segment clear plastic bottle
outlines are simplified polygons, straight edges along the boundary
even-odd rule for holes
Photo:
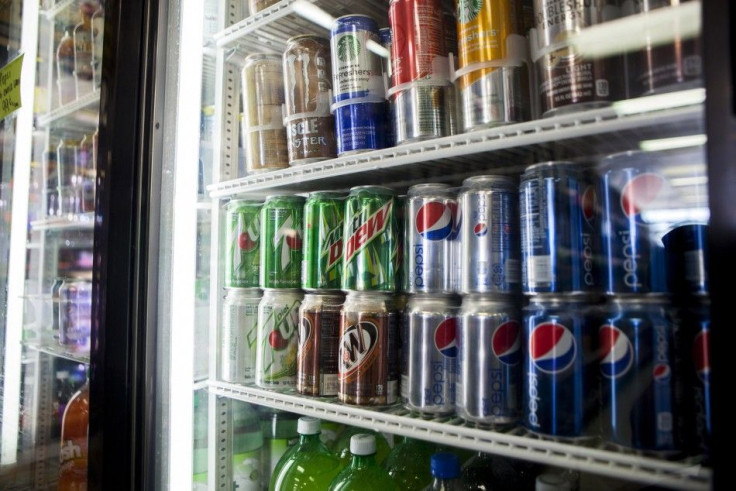
[[[380,467],[376,461],[376,439],[373,434],[361,433],[352,436],[350,440],[350,451],[352,455],[350,465],[338,474],[329,486],[329,491],[357,491],[361,490],[392,491],[399,489],[390,478],[385,470]]]
[[[59,93],[59,105],[61,106],[73,102],[76,97],[76,91],[74,79],[74,42],[69,30],[66,30],[59,43],[56,53],[57,79],[57,85]]]
[[[74,76],[76,87],[76,97],[79,98],[91,92],[93,87],[93,35],[92,16],[98,6],[96,2],[85,0],[80,3],[80,10],[81,22],[76,25],[73,32],[74,50]]]
[[[403,490],[420,490],[431,484],[432,480],[430,469],[430,461],[435,449],[433,445],[428,442],[405,437],[395,445],[384,462],[383,467],[397,486]]]
[[[431,456],[431,471],[433,479],[432,483],[424,489],[428,491],[460,491],[463,489],[460,477],[460,464],[457,455],[447,452],[438,452]]]

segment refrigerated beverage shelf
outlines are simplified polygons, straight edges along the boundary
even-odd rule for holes
[[[61,0],[55,3],[51,6],[45,9],[40,11],[40,15],[45,17],[50,20],[57,16],[61,12],[66,9],[76,4],[77,0]]]
[[[336,403],[329,400],[304,397],[292,392],[275,392],[257,388],[216,381],[210,381],[209,391],[217,395],[331,421],[429,441],[438,444],[460,447],[566,468],[649,484],[680,489],[710,489],[712,476],[711,471],[694,460],[680,461],[667,461],[632,453],[605,449],[592,443],[579,445],[542,439],[522,429],[500,432],[468,426],[460,419],[451,417],[427,419],[412,416],[410,412],[399,406],[391,407],[382,411]]]
[[[284,188],[297,191],[311,189],[318,179],[322,188],[346,189],[350,186],[367,183],[388,185],[397,188],[430,178],[447,182],[454,182],[483,170],[518,175],[528,165],[538,161],[580,157],[593,159],[597,156],[635,149],[665,140],[663,146],[675,146],[680,142],[687,142],[702,135],[704,89],[691,89],[686,91],[617,102],[611,107],[584,111],[414,143],[256,174],[211,185],[207,188],[213,198],[252,194],[257,195],[274,188]]]
[[[50,217],[38,220],[32,221],[30,225],[32,230],[37,231],[47,230],[92,229],[94,228],[94,214],[93,212],[76,215],[71,215],[59,217]]]
[[[77,353],[66,349],[60,345],[42,344],[38,344],[26,341],[23,344],[29,348],[55,357],[61,358],[85,364],[90,364],[90,358],[89,353]]]
[[[81,129],[93,129],[97,126],[98,120],[98,109],[100,98],[100,93],[98,89],[79,98],[72,102],[57,108],[37,118],[37,128],[44,128],[48,127],[55,123],[59,123],[63,122],[67,125],[73,127],[77,127]]]

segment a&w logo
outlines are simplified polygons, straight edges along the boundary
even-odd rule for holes
[[[348,34],[338,40],[337,46],[338,56],[339,60],[345,62],[357,58],[361,51],[361,43],[355,36]]]
[[[343,248],[343,222],[340,222],[337,226],[328,232],[323,242],[325,246],[320,253],[323,258],[326,257],[327,271],[328,271],[335,267],[342,258]]]
[[[388,218],[392,212],[393,200],[390,200],[383,206],[364,220],[362,216],[356,216],[350,225],[346,240],[345,263],[348,264],[355,254],[361,250],[382,233],[384,232],[388,223]]]
[[[338,358],[339,360],[339,378],[344,379],[349,377],[358,370],[371,359],[373,353],[378,343],[378,329],[376,325],[370,322],[360,322],[345,329],[340,341]]]

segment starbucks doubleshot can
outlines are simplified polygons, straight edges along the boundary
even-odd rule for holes
[[[301,287],[303,211],[305,199],[299,196],[289,195],[273,195],[268,197],[261,210],[261,239],[260,287],[266,289],[273,288],[296,289]]]
[[[260,259],[260,213],[263,203],[255,200],[232,200],[224,206],[226,211],[225,228],[225,242],[227,249],[225,257],[224,283],[226,288],[258,288],[259,284],[258,272]]]
[[[220,333],[220,377],[223,381],[242,384],[252,384],[255,379],[256,351],[256,344],[258,333],[258,307],[262,297],[260,290],[256,289],[242,289],[234,288],[227,290],[223,304],[222,326]]]
[[[302,394],[314,396],[336,396],[338,389],[338,347],[340,323],[340,314],[344,298],[343,294],[307,294],[299,311],[298,353],[297,362],[297,391]]]
[[[258,307],[258,323],[255,384],[263,388],[292,388],[296,385],[297,345],[299,318],[299,310],[303,297],[299,291],[289,290],[266,290]]]
[[[306,290],[340,290],[342,286],[343,248],[343,240],[345,197],[339,193],[322,191],[310,193],[305,205],[304,254],[302,265],[302,288]]]

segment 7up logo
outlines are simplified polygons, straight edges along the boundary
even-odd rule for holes
[[[346,34],[338,40],[337,47],[337,54],[340,61],[345,62],[350,61],[358,57],[361,51],[361,44],[357,37],[350,34]]]
[[[464,24],[473,20],[477,17],[481,9],[483,4],[483,0],[458,0],[457,5],[457,16],[459,21]]]
[[[281,272],[285,271],[291,263],[291,254],[292,250],[301,250],[301,232],[295,228],[293,222],[294,222],[293,215],[290,215],[278,229],[273,238],[273,246],[277,254],[280,254],[279,261],[280,265],[278,269]]]

